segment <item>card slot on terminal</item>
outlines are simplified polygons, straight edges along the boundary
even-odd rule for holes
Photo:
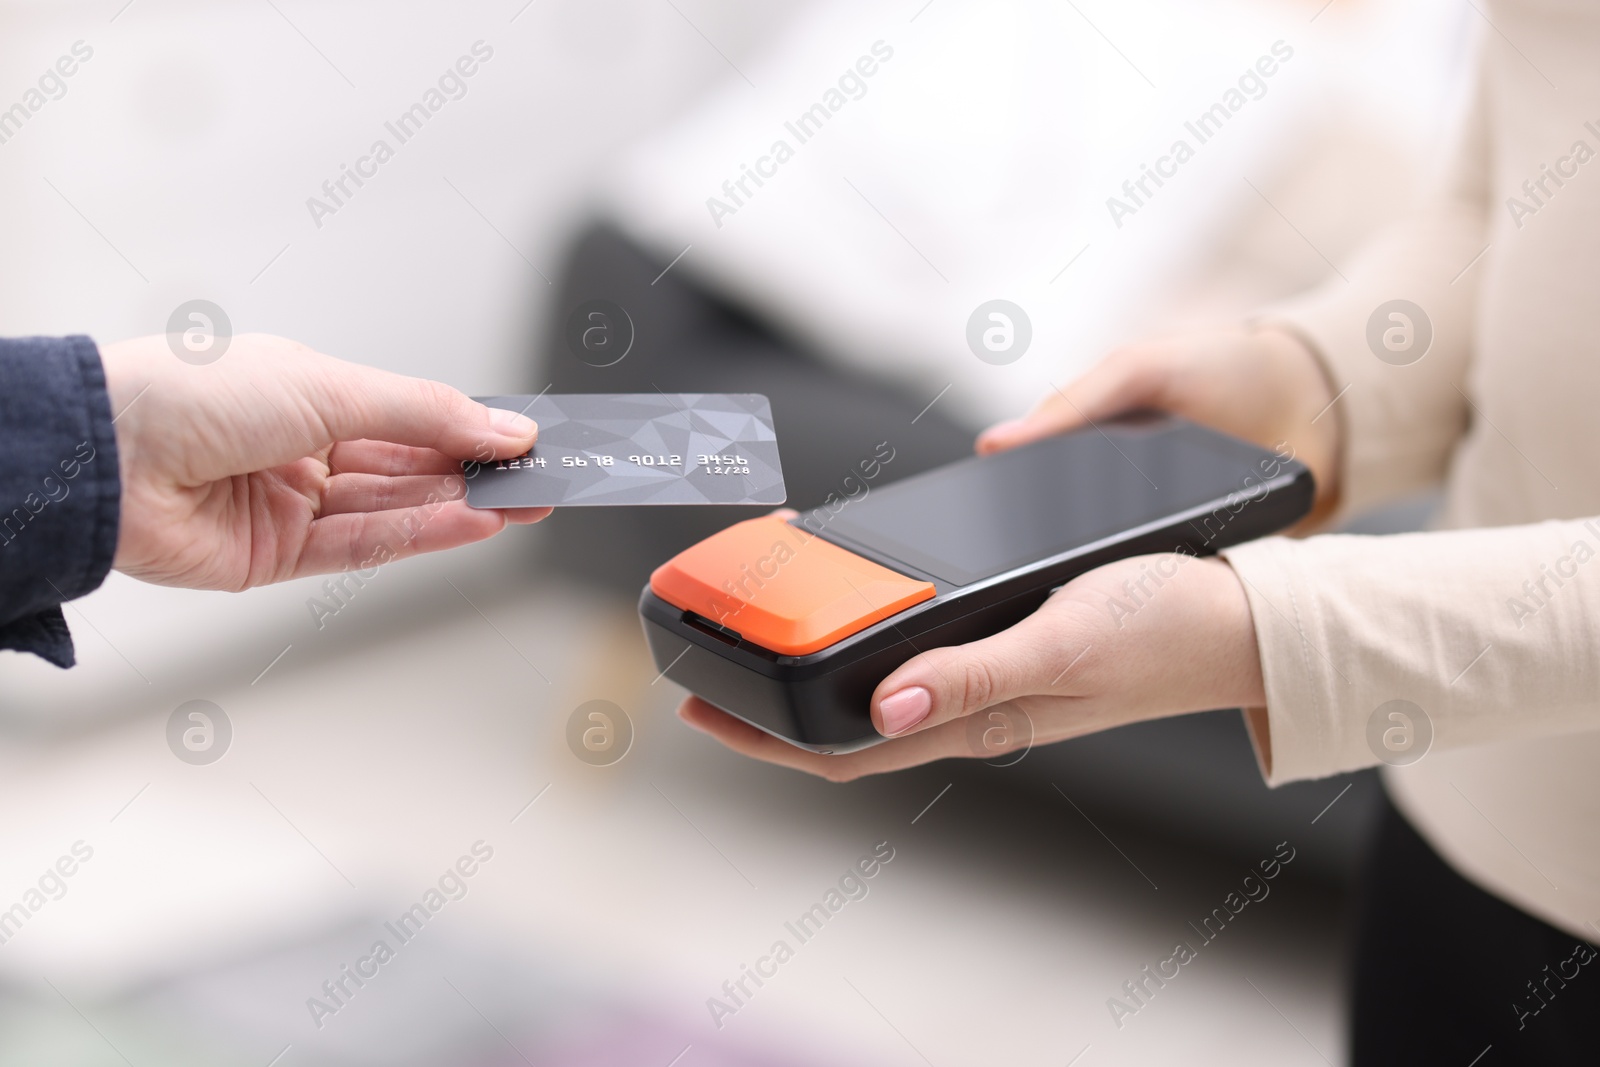
[[[681,618],[685,625],[706,635],[730,645],[738,645],[743,639],[741,634],[729,628],[720,625],[691,611],[683,611]]]

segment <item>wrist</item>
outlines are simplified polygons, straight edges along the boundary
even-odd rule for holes
[[[125,479],[128,472],[128,457],[138,444],[132,431],[138,421],[137,406],[146,399],[143,395],[153,382],[153,375],[146,370],[140,350],[144,340],[121,341],[99,346],[100,355],[119,453],[122,459],[122,473]]]
[[[127,570],[129,546],[137,540],[136,523],[129,522],[130,502],[143,496],[140,474],[147,471],[149,465],[139,427],[145,424],[145,414],[156,407],[147,393],[155,388],[155,367],[151,362],[149,351],[153,337],[119,341],[101,346],[99,350],[112,417],[112,430],[116,441],[121,489],[119,533],[113,560],[114,569]]]
[[[1342,420],[1335,403],[1338,394],[1321,358],[1307,341],[1286,326],[1264,323],[1249,327],[1250,339],[1260,347],[1277,385],[1276,391],[1283,406],[1282,434],[1294,457],[1307,466],[1316,481],[1316,502],[1311,515],[1302,525],[1315,526],[1338,506],[1342,444]]]
[[[1174,578],[1177,594],[1169,603],[1157,603],[1160,593],[1151,599],[1154,633],[1139,636],[1141,668],[1160,680],[1156,700],[1162,714],[1175,714],[1263,703],[1264,687],[1258,644],[1250,605],[1241,577],[1220,557],[1191,557]]]
[[[1264,682],[1252,613],[1242,580],[1225,559],[1181,553],[1166,553],[1127,559],[1093,571],[1069,586],[1068,600],[1076,609],[1075,637],[1094,649],[1077,673],[1076,687],[1115,708],[1114,719],[1127,722],[1227,707],[1249,706],[1264,701]]]
[[[1176,683],[1184,690],[1185,710],[1207,710],[1217,708],[1254,706],[1265,703],[1264,680],[1251,606],[1242,580],[1227,561],[1217,556],[1196,560],[1196,600],[1192,614],[1177,621],[1196,633],[1198,646],[1196,660],[1186,672],[1180,667]]]

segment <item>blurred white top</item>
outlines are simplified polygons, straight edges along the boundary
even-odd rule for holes
[[[689,248],[680,264],[826,356],[872,370],[930,398],[952,383],[942,403],[972,420],[1014,415],[1118,342],[1165,322],[1164,304],[1196,277],[1250,215],[1268,209],[1285,174],[1335,124],[1358,124],[1421,157],[1455,93],[1464,45],[1460,11],[1435,2],[1342,6],[1317,15],[1315,7],[1234,0],[1213,3],[1065,4],[1018,0],[968,6],[937,0],[919,10],[901,3],[820,4],[697,107],[629,153],[604,187],[608,211],[666,260]],[[974,357],[965,340],[968,317],[980,303],[997,298],[1020,304],[1032,322],[1032,347],[1011,365],[993,366]],[[1133,215],[1114,220],[1106,202],[1183,139],[1195,152]],[[708,204],[781,139],[794,153],[730,215],[715,216]],[[851,90],[820,130],[802,143],[786,126],[841,83]],[[1185,126],[1241,86],[1243,105],[1203,144]],[[875,47],[893,52],[865,79],[847,73]],[[1294,253],[1321,273],[1320,249],[1294,244]],[[1410,192],[1404,174],[1386,194],[1402,203]],[[1314,233],[1314,219],[1277,224]]]

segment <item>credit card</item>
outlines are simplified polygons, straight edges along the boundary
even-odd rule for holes
[[[521,412],[538,422],[537,444],[524,456],[491,462],[464,464],[468,505],[479,508],[737,504],[776,506],[787,499],[769,401],[762,394],[658,393],[635,394],[583,394],[476,397],[480,403]]]

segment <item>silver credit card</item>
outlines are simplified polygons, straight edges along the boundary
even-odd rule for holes
[[[656,394],[584,394],[476,397],[483,404],[522,412],[538,422],[538,441],[524,457],[464,465],[468,505],[479,508],[737,504],[776,506],[787,499],[769,401],[760,394]]]

